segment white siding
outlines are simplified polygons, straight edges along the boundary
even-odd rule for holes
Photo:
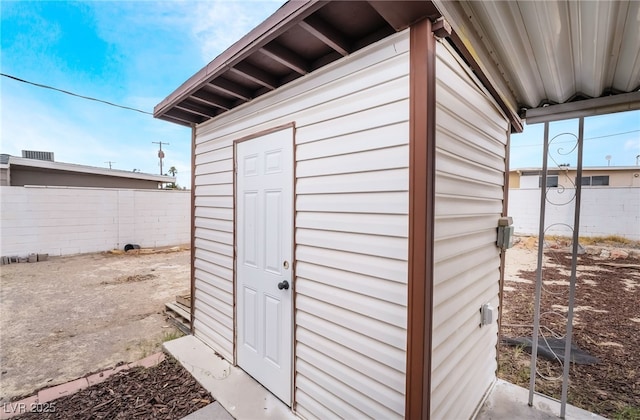
[[[198,127],[196,133],[196,262],[195,335],[233,362],[233,140],[292,121],[296,123],[296,232],[296,344],[296,411],[306,418],[336,416],[352,418],[371,417],[386,418],[401,417],[404,413],[406,335],[408,196],[409,41],[407,31],[386,39],[278,90]]]
[[[432,379],[432,419],[470,418],[495,378],[496,363],[497,323],[480,328],[479,308],[487,302],[498,308],[500,250],[495,246],[497,222],[502,212],[506,141],[508,134],[508,123],[497,107],[442,43],[437,45],[437,101],[435,235],[435,245]]]

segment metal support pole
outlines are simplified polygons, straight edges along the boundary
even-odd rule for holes
[[[567,321],[565,342],[563,378],[561,400],[561,408],[560,417],[564,419],[565,417],[568,390],[570,363],[571,365],[571,350],[575,296],[576,283],[577,277],[577,259],[579,247],[579,232],[581,197],[582,159],[583,149],[584,125],[584,117],[580,117],[579,122],[578,145],[577,167],[574,221],[572,251],[572,259]]]
[[[538,243],[538,254],[534,310],[534,325],[532,335],[532,348],[530,370],[530,377],[529,398],[528,405],[532,407],[535,390],[537,351],[539,337],[540,317],[540,311],[542,284],[542,272],[544,253],[545,212],[546,208],[547,182],[548,155],[549,143],[549,122],[544,122],[543,162],[541,188],[540,213]]]

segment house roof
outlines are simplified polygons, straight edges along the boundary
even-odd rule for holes
[[[522,126],[521,118],[547,118],[552,112],[543,108],[551,104],[569,104],[564,111],[591,114],[640,108],[640,2],[628,0],[602,2],[557,0],[544,2],[518,1],[453,1],[445,0],[423,1],[359,1],[355,2],[305,0],[290,1],[184,83],[154,108],[154,117],[184,125],[201,123],[284,85],[424,18],[435,20],[442,16],[454,30],[449,39],[461,53],[519,130]],[[605,98],[597,102],[585,101],[593,98]]]
[[[52,170],[90,174],[132,179],[152,181],[164,183],[173,183],[176,179],[175,177],[120,170],[81,165],[68,163],[47,161],[12,156],[8,156],[8,162],[9,166],[19,166]]]

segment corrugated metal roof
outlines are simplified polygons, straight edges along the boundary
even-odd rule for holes
[[[503,79],[498,81],[512,106],[531,108],[636,91],[640,88],[640,1],[473,1],[453,2],[437,0],[436,5],[465,44],[475,52],[480,63],[491,73]]]
[[[640,107],[640,2],[631,0],[613,1],[456,1],[444,0],[422,1],[356,1],[352,2],[307,0],[288,2],[270,17],[188,80],[154,109],[155,117],[185,125],[203,122],[266,93],[408,26],[419,19],[444,17],[454,30],[449,40],[455,45],[518,128],[525,110],[552,104],[567,103],[623,93],[636,92],[624,99],[628,110]]]

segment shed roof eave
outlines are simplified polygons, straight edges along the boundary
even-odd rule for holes
[[[202,84],[211,80],[217,75],[225,71],[271,40],[284,28],[295,23],[300,19],[322,6],[326,2],[318,0],[302,0],[298,1],[289,1],[282,6],[273,14],[257,26],[186,81],[162,101],[154,107],[154,117],[159,118],[173,106],[186,98],[200,88]]]

